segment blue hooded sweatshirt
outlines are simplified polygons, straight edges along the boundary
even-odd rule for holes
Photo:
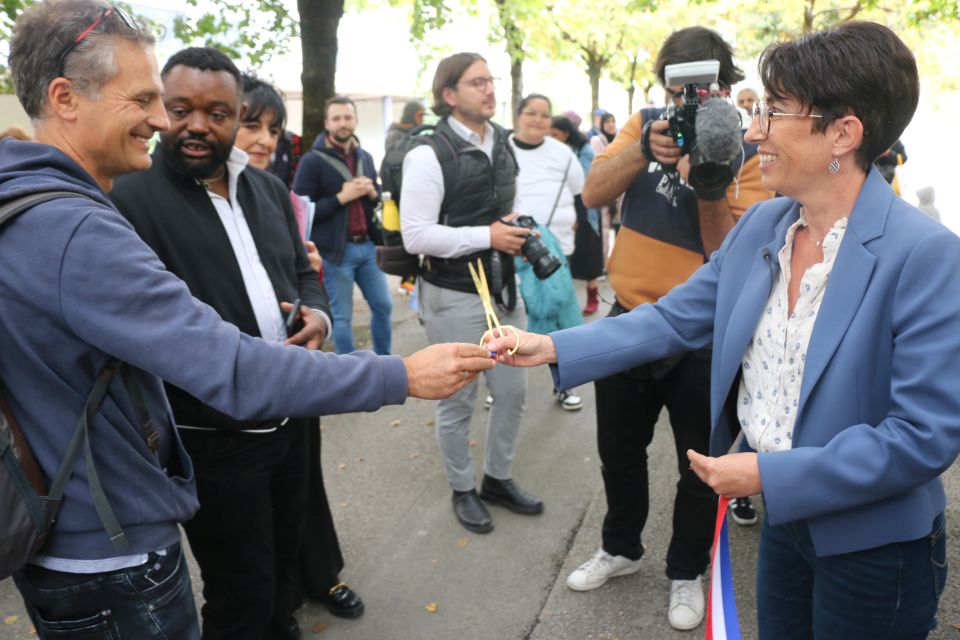
[[[179,440],[160,380],[164,379],[237,419],[266,419],[282,416],[309,416],[378,409],[381,405],[403,403],[408,385],[402,359],[365,352],[343,356],[272,344],[242,334],[235,326],[223,322],[212,308],[192,298],[185,284],[170,273],[114,207],[89,174],[59,150],[48,145],[6,139],[0,143],[0,204],[30,193],[57,190],[71,191],[92,198],[65,198],[38,205],[0,228],[0,375],[9,403],[49,484],[60,463],[96,375],[112,355],[134,367],[160,440],[160,454],[153,454],[146,445],[135,410],[119,377],[114,380],[89,429],[94,459],[105,493],[127,536],[131,548],[121,553],[113,549],[93,506],[82,455],[75,468],[52,533],[42,552],[50,556],[75,559],[98,559],[159,549],[179,540],[177,523],[189,519],[198,507],[191,463]]]

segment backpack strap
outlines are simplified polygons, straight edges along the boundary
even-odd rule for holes
[[[102,369],[87,399],[82,413],[70,442],[52,483],[49,494],[44,500],[56,510],[62,497],[82,449],[84,454],[89,487],[94,506],[115,549],[122,550],[129,548],[129,543],[106,497],[93,460],[89,434],[89,423],[93,415],[99,408],[114,376],[120,369],[122,364],[117,358],[111,358]],[[53,524],[53,516],[49,523]]]
[[[311,150],[316,154],[330,166],[338,172],[345,181],[350,181],[364,174],[363,162],[361,157],[356,157],[356,172],[352,174],[346,163],[340,159],[324,153],[316,149]]]
[[[56,199],[69,197],[92,199],[80,193],[69,191],[48,191],[29,194],[15,199],[0,206],[0,227],[21,213],[41,203]]]
[[[444,202],[454,191],[459,179],[459,164],[457,160],[457,153],[451,141],[443,134],[439,132],[423,136],[424,142],[433,149],[436,156],[442,172],[444,185]]]

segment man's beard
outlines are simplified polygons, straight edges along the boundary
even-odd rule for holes
[[[347,145],[354,136],[354,131],[349,129],[346,133],[336,132],[331,132],[330,137],[333,141],[339,145],[343,146]]]
[[[207,179],[217,174],[226,163],[232,150],[233,145],[201,137],[188,135],[183,137],[167,140],[161,137],[161,142],[168,165],[176,174],[193,179]],[[204,159],[193,159],[183,155],[182,148],[184,142],[201,142],[210,149],[210,156]]]

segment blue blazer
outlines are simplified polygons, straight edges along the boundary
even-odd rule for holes
[[[854,206],[809,343],[791,450],[758,454],[767,515],[771,524],[806,520],[818,555],[826,557],[929,535],[934,518],[945,509],[945,494],[938,476],[952,464],[960,451],[960,238],[897,197],[875,169],[870,172]],[[551,334],[559,359],[553,370],[557,388],[570,388],[650,361],[713,344],[711,379],[711,455],[727,454],[740,427],[735,412],[741,362],[779,272],[777,254],[785,243],[787,228],[799,218],[799,202],[779,197],[751,207],[711,259],[688,280],[655,303],[641,305],[627,314]]]

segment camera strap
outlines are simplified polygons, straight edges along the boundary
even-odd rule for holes
[[[568,175],[570,166],[573,159],[572,153],[571,151],[571,156],[568,160],[558,192],[549,217],[545,226],[548,227],[551,223],[555,213],[566,182],[566,179]]]
[[[506,255],[496,250],[491,250],[491,290],[494,300],[502,312],[512,312],[516,307],[517,295],[515,278],[513,276],[513,268],[509,269],[508,277],[504,279],[504,271],[503,256]],[[511,268],[513,258],[507,256],[506,259],[511,261]],[[506,289],[506,300],[503,295],[504,289]]]

